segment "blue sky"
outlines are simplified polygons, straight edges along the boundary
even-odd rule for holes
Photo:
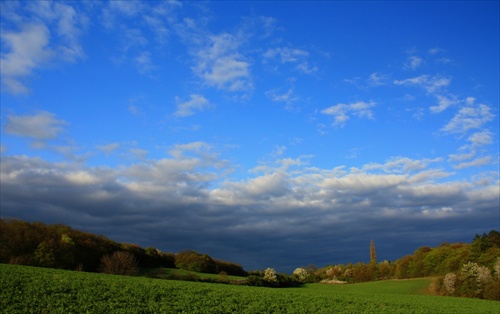
[[[250,2],[1,1],[1,217],[66,224],[118,240],[174,252],[191,249],[236,262],[251,270],[272,267],[284,272],[311,263],[318,266],[369,260],[369,241],[374,239],[380,259],[394,260],[424,245],[434,246],[443,242],[468,241],[476,234],[499,228],[499,1],[442,2],[311,2]]]

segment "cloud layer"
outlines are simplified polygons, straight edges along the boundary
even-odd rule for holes
[[[461,240],[464,225],[469,231],[495,227],[495,219],[498,215],[498,180],[492,177],[480,184],[446,181],[454,174],[430,166],[439,161],[401,159],[391,160],[383,164],[370,164],[360,169],[320,169],[303,166],[286,167],[286,160],[276,160],[276,167],[242,181],[224,180],[218,183],[229,165],[218,157],[207,143],[189,143],[172,147],[169,157],[118,168],[87,167],[76,169],[70,164],[53,164],[41,159],[20,156],[4,157],[2,161],[2,216],[53,222],[64,221],[73,226],[96,232],[106,228],[106,234],[119,240],[155,246],[165,250],[177,251],[187,248],[205,250],[218,257],[235,259],[248,268],[261,267],[267,263],[274,263],[284,271],[314,261],[325,263],[329,262],[366,261],[369,252],[346,249],[346,245],[359,246],[369,237],[380,241],[377,247],[388,258],[396,258],[405,250],[389,250],[393,242],[407,241],[409,246],[432,242],[442,233]],[[432,227],[447,220],[442,230]]]

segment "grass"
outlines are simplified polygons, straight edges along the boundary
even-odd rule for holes
[[[337,290],[346,293],[362,293],[385,294],[421,295],[428,294],[427,289],[433,280],[430,278],[417,278],[419,279],[403,280],[388,280],[342,285],[331,285],[332,287],[327,289]],[[322,287],[318,289],[325,289],[323,284],[314,284]]]
[[[3,313],[498,313],[500,302],[472,299],[430,296],[422,294],[422,289],[430,280],[424,279],[402,281],[386,281],[347,285],[308,284],[298,288],[269,288],[154,279],[143,277],[128,277],[0,264],[0,307]]]
[[[219,274],[215,274],[201,273],[186,270],[169,268],[143,268],[140,272],[141,276],[164,279],[172,279],[179,278],[192,279],[193,281],[200,280],[216,280],[237,281],[241,281],[246,279],[246,277],[235,276],[227,275],[223,276]]]

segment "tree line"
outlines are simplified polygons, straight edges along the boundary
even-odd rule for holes
[[[492,229],[489,233],[475,236],[471,243],[442,243],[439,247],[432,248],[425,246],[416,249],[412,254],[404,256],[393,262],[385,260],[377,263],[374,241],[370,242],[370,263],[333,264],[318,268],[313,265],[297,268],[292,275],[304,282],[343,283],[351,283],[390,279],[406,279],[424,277],[436,277],[431,288],[435,294],[443,295],[482,298],[487,299],[500,300],[500,233]]]
[[[0,263],[4,263],[94,272],[111,272],[110,269],[118,269],[125,264],[142,268],[176,268],[200,272],[217,274],[222,272],[229,275],[246,276],[247,272],[238,264],[216,259],[189,249],[178,253],[163,252],[153,247],[143,248],[135,244],[121,243],[111,240],[104,236],[76,230],[68,226],[59,224],[48,225],[40,222],[31,223],[19,220],[8,220],[0,219]],[[127,254],[114,254],[118,252]]]

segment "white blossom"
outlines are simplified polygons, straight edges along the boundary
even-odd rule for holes
[[[277,278],[275,270],[272,268],[267,268],[264,273],[264,280],[270,282],[277,282]]]
[[[294,270],[293,275],[295,275],[300,281],[304,281],[308,276],[309,274],[307,270],[303,268],[298,268]]]
[[[444,286],[447,292],[451,294],[455,289],[456,278],[457,276],[453,273],[447,273],[443,281]]]

